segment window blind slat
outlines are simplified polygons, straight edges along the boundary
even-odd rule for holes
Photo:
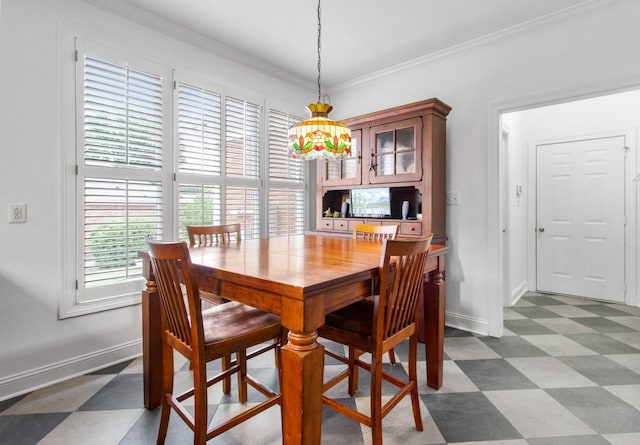
[[[268,142],[269,164],[269,178],[280,180],[290,180],[296,182],[302,182],[304,178],[304,169],[303,162],[299,159],[290,159],[288,151],[288,130],[290,126],[302,119],[277,110],[269,109],[268,114]]]
[[[178,116],[179,172],[217,175],[221,175],[221,95],[207,90],[182,83],[178,84]]]
[[[227,176],[238,177],[259,178],[259,156],[260,132],[261,106],[230,97],[226,97],[225,104],[225,122],[226,136],[225,140],[226,172]]]
[[[158,240],[162,235],[162,192],[161,183],[155,182],[120,180],[104,178],[86,178],[84,182],[84,281],[86,287],[108,284],[139,276],[142,274],[141,263],[137,257],[137,251],[146,248],[145,240],[148,236]]]
[[[137,251],[145,248],[145,237],[162,238],[162,186],[160,181],[126,180],[128,168],[158,170],[162,167],[163,129],[162,77],[101,60],[87,54],[83,58],[83,155],[86,166],[110,167],[102,170],[101,177],[88,177],[83,179],[83,276],[85,289],[119,283],[142,276],[141,262],[137,257]]]
[[[160,169],[162,164],[162,80],[161,76],[141,72],[127,67],[106,62],[86,54],[84,58],[84,82],[83,87],[85,156],[85,162],[89,165],[99,165],[117,167]]]

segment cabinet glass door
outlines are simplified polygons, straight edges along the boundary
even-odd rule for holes
[[[411,119],[405,121],[373,127],[371,137],[374,145],[371,149],[369,162],[370,182],[374,183],[387,182],[409,181],[421,179],[421,119]]]
[[[347,158],[334,161],[325,161],[320,164],[323,168],[322,175],[324,185],[358,185],[361,181],[360,154],[361,134],[360,129],[352,132],[351,155]]]

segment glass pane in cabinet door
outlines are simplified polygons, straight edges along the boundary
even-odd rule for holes
[[[414,173],[416,172],[415,159],[415,151],[409,152],[399,152],[397,155],[397,174],[401,174]]]
[[[326,180],[337,180],[341,179],[341,161],[327,161],[326,168]]]
[[[350,158],[343,161],[343,178],[353,179],[357,177],[357,158]]]
[[[377,156],[377,160],[376,173],[377,176],[390,175],[395,175],[395,157],[393,153],[389,153],[391,154],[381,155]]]
[[[396,149],[398,152],[407,151],[414,151],[416,146],[415,141],[414,127],[410,127],[406,128],[398,129],[396,133]]]
[[[376,135],[376,148],[375,146],[376,153],[385,153],[394,152],[393,130],[388,132],[378,133]]]

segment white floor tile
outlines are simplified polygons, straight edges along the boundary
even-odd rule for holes
[[[606,434],[602,436],[613,445],[636,445],[640,444],[640,433],[624,433],[620,434]]]
[[[143,409],[134,409],[130,410],[96,411],[84,411],[74,412],[37,444],[41,445],[80,444],[105,445],[111,445],[116,444],[122,439],[135,423],[143,412]]]
[[[532,389],[533,390],[503,391],[489,391],[484,393],[489,399],[525,438],[569,436],[595,434],[585,423],[542,390]]]
[[[525,335],[521,337],[528,341],[552,356],[572,356],[597,355],[597,353],[586,347],[562,335]]]
[[[71,412],[77,409],[100,390],[105,385],[115,377],[114,373],[105,375],[86,375],[74,378],[42,389],[34,391],[2,413],[14,415],[23,414],[50,413],[57,412]]]
[[[501,358],[498,354],[481,341],[474,337],[445,337],[444,342],[445,352],[447,356],[454,360],[467,359],[471,360],[476,359],[484,359]]]
[[[597,384],[571,368],[554,357],[527,357],[525,358],[509,358],[506,360],[541,388],[585,387],[586,386],[597,386]]]
[[[635,408],[640,410],[640,385],[612,385],[609,386],[602,387]]]

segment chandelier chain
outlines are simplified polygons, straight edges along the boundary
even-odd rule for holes
[[[318,0],[317,14],[318,22],[317,52],[318,60],[317,64],[318,72],[317,82],[318,96],[318,102],[320,102],[321,94],[321,9],[320,0]]]

